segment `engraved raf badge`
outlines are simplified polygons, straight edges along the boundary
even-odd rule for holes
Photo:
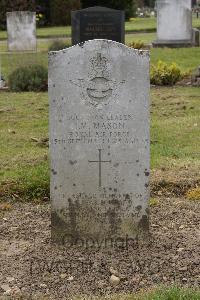
[[[88,79],[76,79],[70,80],[71,83],[81,88],[80,92],[82,99],[84,99],[86,103],[89,103],[97,107],[100,103],[108,104],[110,99],[112,95],[114,99],[117,95],[117,88],[126,81],[117,82],[116,80],[111,80],[110,71],[111,66],[106,57],[104,57],[101,53],[97,53],[97,55],[91,58],[89,64],[89,70]]]

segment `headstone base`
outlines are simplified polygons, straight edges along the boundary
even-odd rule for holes
[[[192,47],[199,47],[200,45],[200,30],[196,28],[193,28],[192,31],[192,39],[190,40],[156,40],[152,42],[153,47],[156,48],[164,48],[162,47],[175,48]]]
[[[0,92],[3,91],[3,92],[8,91],[9,91],[8,87],[1,87],[0,85]]]
[[[99,223],[96,224],[96,217],[93,223],[88,221],[88,217],[83,210],[79,212],[80,217],[78,222],[83,225],[83,230],[79,229],[79,233],[71,231],[71,224],[66,222],[59,216],[59,212],[52,210],[51,215],[51,238],[52,242],[62,245],[69,246],[84,246],[88,244],[92,244],[96,249],[100,244],[102,248],[110,246],[120,241],[123,243],[127,240],[136,241],[139,237],[141,238],[149,235],[149,219],[148,215],[145,215],[140,219],[134,221],[128,217],[123,220],[124,230],[116,230],[115,223],[113,225],[113,229],[108,223],[106,217],[102,217],[101,220],[97,220],[103,225],[99,229]],[[118,219],[120,219],[120,215],[119,213]],[[115,229],[115,233],[113,232]]]
[[[153,47],[156,48],[161,48],[165,47],[172,48],[179,48],[192,47],[193,45],[193,44],[191,40],[156,40],[152,42]]]

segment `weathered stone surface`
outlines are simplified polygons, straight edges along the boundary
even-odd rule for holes
[[[25,11],[16,11],[14,12],[8,12],[7,15],[7,23],[8,45],[8,50],[11,51],[36,51],[36,16],[35,12]]]
[[[192,17],[191,4],[191,0],[157,0],[157,40],[153,44],[156,46],[170,46],[170,44],[175,47],[181,46],[192,45]]]
[[[88,40],[97,39],[106,39],[124,43],[125,37],[125,16],[124,11],[112,9],[104,7],[100,7],[92,7],[85,9],[74,11],[71,12],[72,26],[72,44],[74,45]]]
[[[85,245],[95,243],[104,243],[106,239],[127,238],[134,238],[139,229],[148,229],[149,168],[149,56],[148,51],[138,51],[118,43],[106,40],[93,40],[67,49],[49,54],[49,88],[50,110],[50,138],[51,172],[52,229],[52,239],[58,241],[75,241],[79,238],[79,244]]]

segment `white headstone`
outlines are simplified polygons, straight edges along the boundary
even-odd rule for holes
[[[52,229],[52,238],[58,241],[82,239],[84,242],[88,239],[98,242],[111,238],[135,237],[139,229],[147,229],[148,225],[149,171],[149,73],[149,51],[138,51],[116,42],[105,40],[93,40],[56,52],[49,52],[49,88],[50,110],[50,138],[51,172]]]
[[[8,45],[8,50],[11,51],[36,51],[36,16],[35,12],[25,11],[16,11],[14,12],[8,12],[7,15],[7,23]]]
[[[192,38],[192,19],[191,0],[157,0],[157,41],[164,42],[178,43],[180,40],[180,43],[185,42],[191,42]]]

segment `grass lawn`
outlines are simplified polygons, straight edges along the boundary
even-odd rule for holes
[[[189,166],[196,167],[200,166],[200,162],[198,154],[200,149],[199,129],[200,115],[200,108],[199,104],[200,98],[200,88],[194,88],[178,87],[166,88],[158,88],[152,89],[151,94],[152,103],[151,112],[151,168],[160,168],[164,167],[169,169],[174,167],[178,169],[185,166]]]
[[[153,18],[134,18],[129,21],[125,23],[125,28],[126,32],[130,32],[151,31],[156,31],[156,18],[151,17]],[[71,26],[61,26],[57,27],[52,27],[38,28],[37,31],[37,36],[38,38],[51,37],[62,37],[71,36]],[[198,20],[194,15],[193,20],[193,27],[197,27],[200,28],[200,17]],[[0,31],[0,39],[6,39],[7,37],[7,32],[5,31]]]
[[[0,92],[0,112],[1,116],[0,121],[0,163],[1,167],[0,176],[0,182],[9,182],[9,188],[13,188],[23,195],[29,195],[30,198],[48,194],[49,179],[48,162],[48,146],[43,142],[48,136],[48,98],[47,93],[22,93]],[[153,88],[151,92],[152,101],[151,110],[151,169],[157,169],[166,168],[177,172],[181,167],[196,168],[200,167],[200,162],[198,154],[200,147],[199,133],[200,109],[199,105],[200,97],[200,88],[182,87],[168,88]],[[4,185],[0,185],[0,195],[2,190],[6,188]]]
[[[11,74],[17,67],[22,66],[34,64],[40,64],[46,66],[47,66],[48,56],[46,50],[45,52],[29,53],[17,53],[13,54],[11,53],[7,53],[1,54],[1,71],[4,77],[7,79],[9,74]]]
[[[125,41],[127,45],[133,41],[141,41],[145,44],[149,44],[156,39],[156,33],[132,33],[130,34],[126,34],[125,39]]]
[[[0,147],[0,166],[1,164],[0,176],[1,180],[9,179],[12,181],[18,181],[18,189],[22,188],[24,192],[29,190],[30,196],[33,190],[32,196],[36,196],[37,193],[43,193],[48,187],[48,165],[47,158],[48,148],[39,145],[31,139],[35,137],[39,138],[48,136],[48,106],[47,93],[4,93],[0,92],[0,112],[1,116],[0,127],[0,134],[1,138]]]
[[[125,39],[125,41],[127,45],[134,41],[141,41],[146,45],[151,44],[156,38],[156,33],[135,33],[133,34],[126,34]],[[54,39],[38,39],[37,44],[37,51],[40,52],[47,52],[48,50],[49,45],[51,44],[53,40],[56,40],[56,38]],[[0,53],[3,52],[7,52],[7,41],[0,41]],[[64,42],[69,45],[71,44],[71,38],[58,38]],[[196,52],[198,53],[199,52],[199,48],[196,48]],[[186,52],[192,48],[187,48],[189,49],[185,49]],[[173,50],[174,49],[170,50],[173,51]],[[193,56],[189,57],[192,58],[192,57]],[[182,51],[183,47],[181,50]],[[161,51],[162,53],[162,48]]]
[[[163,287],[161,290],[161,288],[146,292],[144,292],[132,295],[123,295],[109,296],[105,298],[83,298],[86,300],[96,299],[97,300],[199,300],[200,298],[200,291],[190,289],[186,289],[174,287],[169,288]],[[84,300],[81,298],[77,298],[73,300]]]
[[[58,26],[56,27],[49,27],[37,28],[37,37],[40,38],[60,37],[72,36],[71,35],[71,26]],[[7,31],[3,30],[5,31],[0,30],[0,39],[7,39]]]
[[[125,27],[127,32],[136,31],[136,32],[143,31],[156,31],[156,18],[152,17],[150,18],[131,18],[129,22],[126,22],[126,23]]]
[[[199,48],[190,48],[172,49],[166,48],[162,49],[156,48],[152,48],[150,51],[150,55],[151,63],[154,64],[158,62],[158,60],[162,60],[169,63],[176,62],[180,67],[182,71],[190,71],[194,69],[199,65],[200,57],[200,53]],[[16,54],[8,53],[1,53],[0,60],[1,58],[1,71],[6,79],[10,73],[17,67],[22,65],[31,64],[35,63],[40,64],[47,66],[47,59],[48,61],[47,53],[50,42],[43,41],[39,41],[38,46],[38,52],[33,54],[34,53],[14,53]],[[1,47],[6,47],[5,42],[1,42],[0,45],[0,49],[2,49]],[[65,39],[66,44],[69,44],[69,40]]]
[[[179,67],[180,67],[182,71],[190,71],[198,67],[200,60],[200,49],[198,48],[180,48],[176,49],[164,48],[165,49],[157,48],[152,48],[150,51],[150,55],[151,63],[154,64],[158,62],[158,60],[162,60],[168,63],[175,62],[176,62]]]
[[[133,18],[128,22],[126,22],[126,26],[125,27],[127,32],[135,31],[139,32],[140,31],[156,31],[157,22],[155,17],[150,17],[152,18]],[[193,18],[192,23],[194,28],[199,28],[200,26],[200,18],[197,19],[196,16],[193,16]]]

